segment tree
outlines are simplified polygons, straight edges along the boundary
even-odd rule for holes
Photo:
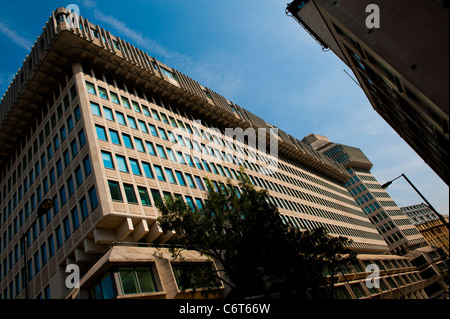
[[[287,297],[300,296],[305,297],[306,288],[316,288],[327,283],[323,275],[328,267],[330,274],[335,274],[336,267],[346,264],[354,256],[347,248],[350,242],[347,238],[329,236],[323,228],[305,231],[285,225],[279,215],[278,208],[268,201],[268,193],[264,190],[257,191],[246,177],[239,182],[240,192],[229,179],[227,184],[218,189],[208,180],[208,198],[201,209],[188,206],[184,201],[168,199],[158,204],[161,214],[158,220],[164,231],[175,231],[176,235],[171,242],[174,254],[178,256],[180,249],[190,249],[212,258],[219,262],[223,269],[217,270],[226,272],[226,278],[213,271],[208,274],[204,273],[206,283],[211,283],[213,278],[218,278],[232,288],[231,296],[238,297],[265,295],[275,292]],[[335,283],[331,279],[331,287]]]

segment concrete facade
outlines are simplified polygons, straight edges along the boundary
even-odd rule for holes
[[[393,200],[376,179],[371,172],[372,164],[360,149],[344,145],[331,142],[326,137],[315,134],[311,134],[302,139],[308,144],[315,149],[333,160],[337,166],[340,166],[347,170],[351,177],[345,185],[347,189],[372,223],[386,241],[389,246],[391,253],[404,255],[410,251],[427,244],[424,238]]]

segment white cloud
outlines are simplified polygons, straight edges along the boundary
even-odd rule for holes
[[[31,49],[32,45],[33,42],[25,38],[16,32],[16,31],[9,28],[4,24],[0,22],[0,33],[1,33],[7,37],[16,44],[21,47],[28,51]]]

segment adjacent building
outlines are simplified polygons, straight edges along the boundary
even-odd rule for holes
[[[437,215],[425,204],[421,202],[421,204],[404,207],[401,207],[401,210],[409,217],[411,221],[417,228],[428,242],[430,246],[440,247],[448,256],[449,254],[449,241],[448,222],[448,218],[446,226]]]
[[[287,5],[287,11],[308,34],[312,36],[325,51],[331,49],[353,72],[357,80],[373,107],[383,118],[448,185],[449,181],[449,74],[449,20],[448,3],[444,1],[414,1],[364,0],[359,1],[347,0],[296,0]],[[372,27],[371,22],[379,22],[378,27]]]
[[[426,241],[417,229],[389,195],[381,186],[371,172],[372,164],[362,151],[357,148],[331,142],[326,137],[315,134],[310,134],[303,139],[303,141],[319,152],[320,152],[334,161],[336,165],[340,166],[347,170],[351,177],[345,185],[348,191],[353,197],[368,218],[376,228],[386,241],[392,253],[397,254],[404,255],[410,251],[422,246],[426,245]]]
[[[1,101],[0,116],[0,298],[176,298],[191,297],[189,290],[185,293],[177,280],[182,265],[167,251],[153,245],[167,242],[174,234],[162,232],[157,222],[158,211],[154,204],[168,197],[182,198],[190,206],[201,207],[206,197],[205,178],[209,178],[218,189],[229,179],[238,187],[241,165],[255,186],[269,190],[269,200],[279,208],[281,218],[290,226],[306,230],[321,226],[336,236],[344,236],[353,240],[350,248],[359,254],[359,260],[342,274],[336,287],[340,298],[426,298],[425,281],[406,257],[387,254],[390,249],[399,251],[408,246],[403,240],[398,247],[389,247],[344,185],[351,179],[347,170],[333,164],[331,159],[288,134],[275,128],[252,113],[161,62],[84,18],[76,16],[59,7],[51,16]],[[382,286],[368,289],[364,282],[370,273],[365,266],[371,263],[379,264]],[[217,267],[215,262],[188,250],[183,257],[195,267]],[[74,288],[66,278],[76,267],[80,270],[80,285]],[[405,236],[402,225],[393,224],[395,231],[389,230],[389,237],[398,232]],[[256,146],[251,132],[263,142]],[[227,293],[226,287],[221,287],[221,297]]]

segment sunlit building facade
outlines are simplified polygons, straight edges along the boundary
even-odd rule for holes
[[[417,229],[389,195],[381,186],[371,172],[371,169],[373,165],[370,161],[360,149],[344,145],[331,142],[326,137],[315,134],[310,134],[303,139],[304,142],[334,161],[336,165],[344,167],[352,177],[345,185],[350,193],[369,219],[386,241],[392,253],[403,255],[419,247],[427,245],[426,241]]]

